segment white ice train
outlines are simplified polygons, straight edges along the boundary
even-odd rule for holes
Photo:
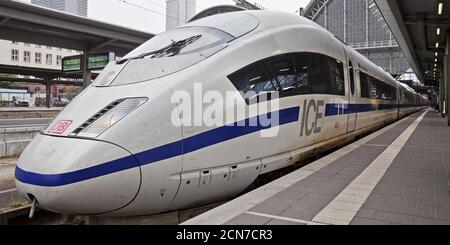
[[[242,11],[207,17],[157,35],[119,61],[109,64],[96,81],[63,110],[44,132],[36,137],[21,155],[15,171],[17,190],[31,200],[35,200],[41,208],[61,213],[114,216],[153,214],[185,208],[236,195],[248,187],[258,176],[293,164],[300,159],[305,151],[350,134],[361,134],[423,108],[428,103],[410,88],[397,82],[388,74],[357,52],[345,45],[322,27],[302,17],[276,11]],[[261,138],[260,130],[267,129],[260,125],[238,126],[233,121],[218,127],[196,126],[175,126],[172,122],[172,113],[178,105],[170,101],[175,91],[187,91],[193,94],[194,82],[203,84],[203,91],[254,91],[258,93],[279,92],[279,135],[273,138]],[[233,108],[224,108],[224,112],[257,105],[242,97]],[[236,122],[250,120],[249,118],[238,118]]]

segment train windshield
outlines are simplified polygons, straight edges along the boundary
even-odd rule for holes
[[[183,27],[170,30],[154,37],[118,61],[110,63],[98,78],[94,82],[94,86],[114,86],[134,83],[146,81],[168,75],[189,67],[209,57],[215,53],[226,47],[227,43],[235,39],[235,37],[219,29],[208,27]]]

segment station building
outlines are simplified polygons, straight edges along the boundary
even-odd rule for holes
[[[370,0],[312,0],[303,11],[303,16],[314,21],[328,30],[341,40],[351,47],[355,49],[389,73],[395,76],[400,75],[410,68],[408,63],[387,24],[374,1]]]

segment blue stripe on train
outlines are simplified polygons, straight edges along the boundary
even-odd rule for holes
[[[333,104],[328,104],[326,105],[325,116],[332,116],[349,114],[358,113],[368,112],[380,110],[398,109],[399,105],[397,104],[353,104],[335,103],[331,103]],[[402,108],[407,107],[415,107],[415,105],[400,105],[401,109]]]
[[[16,179],[24,183],[41,186],[51,187],[67,185],[118,172],[138,167],[134,158],[135,156],[142,165],[146,165],[185,154],[226,141],[273,127],[288,124],[298,121],[300,112],[300,107],[294,107],[279,111],[279,124],[265,125],[265,119],[269,119],[273,113],[269,113],[221,127],[175,142],[171,143],[136,154],[135,155],[122,158],[91,167],[71,172],[59,174],[41,174],[29,172],[17,167],[15,173]],[[256,122],[253,127],[251,123]]]
[[[41,186],[62,186],[106,175],[138,167],[134,158],[135,156],[142,165],[146,165],[192,152],[226,141],[276,126],[288,124],[298,121],[300,112],[300,107],[294,107],[279,111],[279,123],[275,125],[265,126],[261,123],[261,119],[269,118],[271,113],[259,116],[207,131],[191,137],[155,148],[130,156],[118,159],[88,168],[66,173],[58,174],[39,174],[26,171],[17,167],[15,173],[16,179],[24,183]],[[380,110],[397,108],[396,104],[381,104],[377,105],[367,104],[327,104],[326,109],[325,116],[331,116]],[[257,122],[256,126],[250,126],[250,122]],[[400,107],[410,107],[413,105],[408,105]]]

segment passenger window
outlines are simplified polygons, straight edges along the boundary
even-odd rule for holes
[[[312,86],[310,82],[309,75],[309,68],[310,64],[309,63],[308,56],[306,55],[298,55],[296,56],[295,57],[295,70],[296,76],[295,76],[297,88],[297,94],[301,95],[304,94],[311,94],[312,92]]]
[[[272,92],[278,91],[280,98],[306,94],[318,94],[345,95],[344,68],[343,63],[335,59],[322,54],[310,53],[298,53],[290,55],[283,55],[261,62],[250,65],[229,76],[229,78],[238,91],[245,93],[252,91],[257,95],[262,94],[268,94],[267,99],[271,99]],[[245,99],[248,104],[258,102],[253,100],[254,96],[250,98],[246,95]]]
[[[331,90],[330,77],[330,70],[327,59],[324,55],[307,53],[305,54],[299,54],[304,56],[307,61],[308,65],[308,73],[309,81],[312,87],[311,93],[316,94],[331,94],[332,88]]]
[[[368,77],[365,73],[361,72],[360,73],[360,78],[361,96],[363,98],[370,98],[369,93],[369,84]]]
[[[375,79],[371,77],[370,76],[369,85],[369,96],[370,94],[369,98],[374,99],[378,99],[377,93],[376,80],[377,79]]]
[[[344,96],[345,94],[344,70],[344,68],[343,63],[338,60],[336,60],[332,58],[328,58],[329,60],[331,78],[332,90],[332,94],[334,94]]]
[[[349,68],[350,84],[351,94],[354,95],[355,90],[354,75],[354,71],[353,66],[351,60],[349,63]]]
[[[244,98],[247,104],[251,104],[259,101],[259,95],[264,94],[269,94],[277,90],[278,88],[271,77],[266,73],[262,65],[258,62],[243,69],[234,74],[229,76],[230,79],[236,88],[240,91],[247,95]],[[246,93],[250,92],[254,92],[252,96]],[[267,99],[271,100],[270,99],[270,94]]]
[[[342,62],[330,57],[324,55],[312,53],[304,53],[297,55],[297,60],[303,60],[307,69],[308,77],[311,88],[311,93],[316,94],[326,94],[345,95],[344,70]]]
[[[280,97],[286,97],[298,95],[297,87],[297,80],[296,76],[297,76],[294,65],[294,61],[293,56],[286,56],[286,57],[274,59],[267,62],[270,69],[279,88]]]
[[[385,100],[395,100],[397,99],[396,88],[384,82],[377,79],[366,74],[361,72],[360,78],[361,86],[361,97],[365,98]]]

